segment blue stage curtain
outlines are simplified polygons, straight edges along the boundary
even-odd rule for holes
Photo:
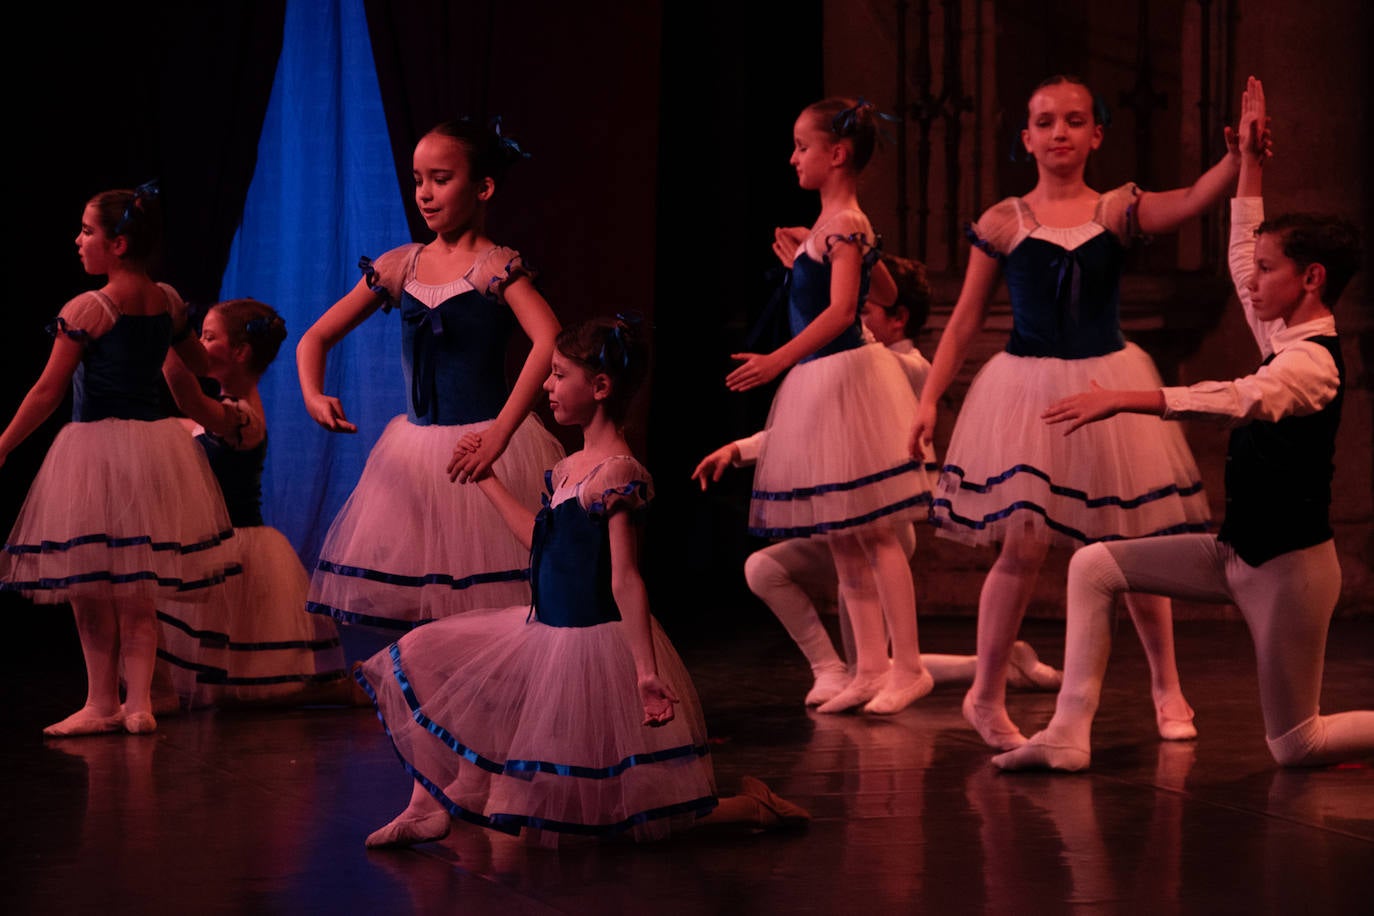
[[[358,479],[367,454],[388,420],[405,409],[399,354],[399,326],[394,316],[377,312],[329,352],[325,391],[340,398],[347,416],[360,427],[356,435],[325,432],[305,412],[296,373],[294,348],[302,332],[361,278],[356,262],[410,240],[402,194],[397,182],[362,1],[331,3],[291,0],[287,4],[283,44],[242,222],[234,239],[220,289],[220,298],[253,297],[273,305],[287,321],[288,339],[260,385],[269,427],[269,446],[263,491],[265,522],[281,530],[311,569],[329,524]]]

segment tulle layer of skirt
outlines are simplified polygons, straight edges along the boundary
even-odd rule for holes
[[[309,609],[348,622],[402,629],[469,610],[528,603],[528,550],[519,544],[489,500],[475,485],[451,483],[446,470],[455,444],[466,431],[484,429],[489,423],[454,426],[417,426],[400,416],[390,422],[369,456],[357,486],[335,518],[323,544],[309,589]],[[565,456],[561,445],[533,414],[520,425],[493,471],[532,513],[540,509],[544,472]]]
[[[1211,515],[1199,472],[1179,424],[1146,415],[1124,414],[1082,427],[1066,437],[1062,426],[1047,425],[1040,416],[1051,403],[1097,384],[1105,388],[1135,390],[1159,388],[1163,384],[1150,358],[1134,344],[1102,357],[1073,360],[996,354],[976,375],[959,413],[936,490],[931,517],[942,536],[973,544],[1000,543],[1010,525],[1027,526],[1037,538],[1072,548],[1097,541],[1206,530]]]
[[[674,721],[660,727],[645,727],[634,661],[622,622],[586,627],[552,627],[527,619],[527,607],[472,612],[417,628],[363,664],[358,677],[378,705],[379,714],[405,766],[454,816],[500,831],[538,830],[546,838],[569,834],[657,839],[688,825],[715,806],[715,785],[701,708],[691,680],[675,650],[655,621],[652,631],[659,676],[678,696]]]
[[[758,536],[780,538],[854,532],[867,526],[922,519],[927,515],[932,491],[927,469],[909,455],[909,433],[918,403],[897,356],[881,345],[870,344],[799,364],[790,370],[775,395],[755,470],[749,520],[750,532]]]
[[[4,589],[21,592],[38,603],[56,603],[78,598],[127,598],[201,600],[237,573],[231,527],[220,488],[199,445],[174,418],[155,421],[110,419],[68,423],[58,432],[32,484],[0,557],[0,577]]]
[[[184,706],[195,707],[228,702],[289,702],[296,698],[306,702],[321,696],[320,685],[334,684],[342,688],[348,675],[336,625],[331,619],[305,611],[309,578],[290,542],[272,526],[237,528],[234,537],[244,574],[234,577],[208,601],[192,604],[159,601],[160,659],[168,665],[173,684]]]

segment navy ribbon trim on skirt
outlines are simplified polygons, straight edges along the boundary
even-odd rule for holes
[[[865,524],[906,509],[931,502],[931,492],[922,492],[912,497],[862,515],[848,519],[802,526],[768,528],[750,527],[747,532],[753,536],[769,538],[787,538],[804,537],[847,529]]]
[[[157,652],[158,657],[168,663],[197,674],[196,683],[221,686],[266,686],[292,683],[317,684],[343,680],[349,673],[343,669],[335,669],[331,671],[248,677],[244,676],[230,676],[227,670],[221,667],[191,661],[180,657],[160,647]]]
[[[1136,537],[1148,537],[1187,533],[1204,533],[1210,528],[1206,522],[1192,523],[1184,522],[1140,535],[1130,535],[1112,534],[1094,538],[1079,530],[1051,518],[1045,508],[1030,500],[1018,501],[995,513],[991,513],[978,520],[958,515],[953,510],[950,500],[941,498],[934,501],[932,508],[944,508],[948,513],[948,517],[933,515],[930,522],[936,527],[953,527],[958,526],[977,531],[985,530],[988,526],[1008,517],[1017,511],[1030,511],[1043,516],[1047,527],[1084,544],[1130,539]]]
[[[222,668],[195,662],[180,657],[162,648],[158,648],[156,653],[158,658],[178,667],[195,672],[200,675],[228,674]]]
[[[150,535],[115,537],[102,533],[94,533],[76,537],[66,541],[43,540],[37,544],[5,544],[4,551],[15,555],[62,552],[72,548],[94,544],[102,544],[110,548],[119,548],[148,545],[155,551],[175,551],[184,555],[216,547],[233,536],[233,528],[222,531],[202,541],[184,545],[174,542],[153,542]]]
[[[965,471],[957,465],[945,465],[941,471],[960,477],[959,489],[985,494],[1016,475],[1024,473],[1040,478],[1047,483],[1052,494],[1082,501],[1087,508],[1100,508],[1110,506],[1131,509],[1172,495],[1187,496],[1195,495],[1203,490],[1203,484],[1200,480],[1183,487],[1173,483],[1136,497],[1105,496],[1090,498],[1085,491],[1054,484],[1048,473],[1032,465],[1018,464],[999,475],[989,478],[982,485],[964,480]]]
[[[921,462],[913,460],[889,469],[873,473],[850,481],[831,483],[780,491],[752,490],[751,499],[771,501],[788,501],[808,498],[829,493],[852,490],[903,474],[922,469]]]
[[[652,820],[684,814],[703,817],[717,807],[718,799],[714,796],[705,796],[692,800],[643,811],[612,824],[588,825],[523,815],[498,813],[488,816],[469,811],[450,800],[440,787],[414,767],[396,747],[395,739],[380,710],[377,695],[361,669],[354,671],[354,677],[373,702],[378,716],[398,758],[409,775],[420,784],[456,818],[484,827],[512,835],[517,835],[521,827],[596,836],[608,836],[620,833]]]
[[[433,573],[416,576],[389,573],[362,567],[341,564],[322,559],[317,562],[317,571],[403,587],[422,587],[432,585],[446,585],[456,591],[477,585],[504,582],[529,581],[529,568],[479,573],[457,578],[445,573]]]
[[[342,623],[357,624],[402,631],[408,631],[425,624],[432,623],[436,618],[429,618],[410,620],[363,614],[344,610],[320,602],[308,601],[306,605],[307,612],[328,616]]]
[[[402,668],[399,644],[393,643],[389,650],[394,678],[399,686],[416,723],[434,735],[457,754],[480,768],[496,774],[531,776],[536,773],[595,779],[614,778],[632,767],[688,757],[703,757],[710,753],[706,745],[686,745],[629,756],[615,764],[603,767],[594,767],[537,760],[507,760],[504,764],[484,756],[462,743],[456,736],[424,714],[411,685]]]
[[[215,647],[227,645],[229,641],[229,634],[218,631],[197,629],[186,622],[159,609],[156,613],[158,622],[172,627],[199,641],[203,644]]]
[[[185,592],[222,584],[229,576],[242,574],[242,566],[236,563],[229,565],[221,572],[205,578],[194,580],[183,580],[179,578],[159,576],[155,571],[141,571],[132,573],[116,574],[107,570],[95,571],[63,577],[47,577],[34,580],[0,582],[0,591],[18,591],[22,592],[66,589],[76,585],[105,581],[113,585],[127,584],[142,581],[153,581],[159,586]]]
[[[233,676],[226,674],[204,674],[197,677],[197,682],[217,686],[271,686],[285,684],[320,684],[343,680],[347,677],[348,673],[345,669],[336,669],[331,671],[324,672],[289,674],[266,676]]]

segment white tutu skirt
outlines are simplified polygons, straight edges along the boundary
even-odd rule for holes
[[[76,598],[165,598],[176,594],[181,600],[201,600],[238,571],[230,541],[233,534],[221,492],[201,448],[175,418],[153,421],[107,419],[96,422],[68,422],[57,434],[33,482],[0,558],[0,576],[4,589],[21,592],[37,603],[60,603]]]
[[[799,364],[788,372],[774,398],[755,470],[749,518],[749,532],[759,537],[784,538],[853,532],[864,527],[926,518],[931,495],[930,481],[924,466],[909,455],[909,432],[918,404],[898,357],[880,344],[869,344]]]
[[[995,354],[977,374],[960,409],[937,486],[931,517],[940,535],[975,545],[1001,542],[1009,525],[1029,526],[1039,539],[1071,548],[1098,541],[1206,530],[1210,514],[1200,475],[1179,424],[1140,414],[1124,414],[1082,427],[1066,437],[1062,426],[1047,425],[1040,415],[1055,400],[1089,389],[1094,381],[1105,388],[1135,390],[1160,388],[1163,384],[1150,358],[1132,343],[1124,349],[1104,356],[1073,360]]]
[[[320,684],[344,684],[348,675],[335,621],[305,611],[309,578],[294,549],[279,531],[266,525],[234,529],[243,573],[230,579],[210,600],[198,603],[159,602],[160,660],[168,664],[173,684],[184,706],[191,708],[225,702],[305,702],[318,698]]]
[[[551,627],[528,619],[526,606],[473,612],[417,628],[364,663],[357,676],[377,704],[379,715],[407,769],[457,818],[513,834],[524,828],[541,831],[547,843],[562,833],[653,840],[687,826],[716,806],[716,792],[703,715],[685,666],[655,620],[652,631],[659,676],[679,697],[673,721],[661,727],[645,727],[633,656],[621,621],[586,627]]]
[[[491,425],[417,426],[401,415],[390,422],[369,455],[358,484],[330,526],[309,588],[309,609],[348,622],[400,629],[474,609],[529,603],[529,550],[519,544],[487,497],[473,484],[450,483],[447,470],[455,444],[464,433]],[[525,419],[494,466],[495,473],[532,513],[540,509],[544,472],[564,457],[564,449],[533,413]]]

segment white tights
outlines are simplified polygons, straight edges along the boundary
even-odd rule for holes
[[[823,538],[795,538],[776,542],[753,553],[745,560],[744,573],[750,591],[768,606],[805,657],[816,677],[853,667],[856,657],[853,633],[847,606],[840,598],[838,580],[829,546]],[[974,654],[962,655],[922,653],[920,659],[937,684],[972,682],[976,663]],[[916,536],[913,526],[901,525],[896,531],[902,554],[910,560],[916,549]],[[823,613],[838,613],[843,647],[837,650],[821,617]]]
[[[150,691],[156,657],[157,640],[156,619],[153,601],[145,599],[102,599],[74,597],[71,601],[86,668],[88,688],[86,706],[105,716],[119,710],[121,670],[126,684],[124,708],[127,713],[148,713],[152,710]]]

